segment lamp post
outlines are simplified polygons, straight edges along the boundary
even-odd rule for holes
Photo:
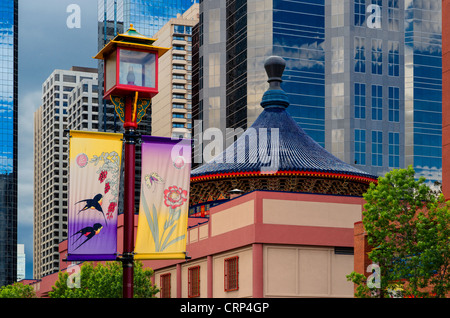
[[[94,58],[104,60],[104,98],[111,100],[120,119],[123,123],[124,131],[124,141],[125,145],[124,154],[124,219],[123,251],[121,259],[123,266],[123,298],[133,298],[134,260],[133,256],[134,244],[135,161],[136,142],[138,138],[136,131],[138,125],[151,103],[151,98],[158,93],[158,58],[168,51],[168,48],[157,47],[152,45],[155,40],[144,36],[136,31],[132,24],[126,33],[119,34],[104,47]]]

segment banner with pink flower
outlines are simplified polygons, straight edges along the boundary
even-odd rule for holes
[[[142,136],[142,156],[140,204],[135,249],[135,259],[186,259],[186,241],[188,217],[191,164],[191,141],[186,139],[176,140],[169,138],[150,136]]]
[[[80,131],[70,131],[70,153],[68,216],[68,251],[67,260],[71,261],[100,260],[115,260],[117,251],[117,226],[119,189],[123,138],[122,134]]]

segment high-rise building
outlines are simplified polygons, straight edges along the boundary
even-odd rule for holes
[[[17,244],[17,281],[19,281],[25,279],[26,275],[26,256],[24,246],[24,244]]]
[[[262,109],[258,102],[265,88],[263,61],[270,55],[282,56],[287,62],[282,85],[291,102],[289,112],[308,134],[338,157],[374,175],[382,175],[394,168],[402,168],[412,164],[418,174],[433,182],[441,180],[441,103],[442,84],[441,39],[441,1],[367,0],[340,1],[326,0],[303,1],[269,0],[227,0],[224,6],[217,0],[200,2],[198,63],[194,63],[193,77],[198,78],[199,84],[193,91],[193,120],[201,120],[204,129],[218,127],[226,134],[226,128],[248,128]],[[234,140],[227,137],[227,145]],[[213,66],[219,65],[218,72]]]
[[[0,30],[1,34],[0,41],[0,118],[0,192],[0,286],[13,283],[17,278],[17,172],[18,100],[18,0],[6,0],[0,2]]]
[[[198,51],[198,62],[194,63],[193,77],[198,78],[199,85],[193,91],[194,100],[193,107],[194,130],[198,130],[195,121],[200,120],[204,130],[211,128],[218,128],[223,132],[226,146],[235,141],[235,132],[250,127],[262,110],[259,103],[267,85],[263,65],[266,58],[271,55],[283,56],[287,64],[282,84],[291,102],[289,112],[296,121],[302,124],[304,130],[323,146],[325,141],[325,53],[324,49],[325,35],[325,0],[303,1],[267,0],[263,1],[251,0],[229,0],[224,3],[217,0],[200,2],[200,19],[198,29],[199,46]]]
[[[172,49],[162,56],[159,60],[158,94],[152,99],[152,135],[168,137],[176,137],[189,138],[192,126],[191,116],[192,100],[192,29],[198,22],[198,4],[194,4],[188,11],[176,18],[170,19],[161,30],[156,33],[154,45],[161,47],[171,47]]]
[[[69,70],[55,70],[44,82],[42,86],[42,104],[35,114],[34,187],[34,235],[33,264],[34,278],[38,279],[59,270],[59,261],[58,244],[67,238],[68,183],[68,172],[69,134],[66,132],[70,129],[95,129],[98,104],[97,82],[98,74],[95,68],[73,67]]]

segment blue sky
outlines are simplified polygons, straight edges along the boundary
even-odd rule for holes
[[[69,69],[73,66],[97,67],[97,61],[92,58],[97,52],[97,0],[19,0],[19,133],[19,140],[18,151],[19,155],[18,214],[18,244],[25,244],[26,262],[26,278],[33,278],[33,145],[33,114],[41,104],[41,98],[42,84],[55,69]],[[66,21],[70,14],[65,11],[70,4],[77,4],[80,8],[81,28],[72,28],[67,27]]]

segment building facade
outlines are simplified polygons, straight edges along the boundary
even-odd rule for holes
[[[175,137],[190,138],[192,126],[192,115],[191,111],[192,107],[192,29],[198,22],[198,4],[195,4],[181,16],[171,19],[163,28],[156,33],[154,45],[161,47],[169,47],[172,49],[159,59],[159,70],[158,85],[159,93],[152,99],[152,135],[167,137]],[[173,107],[166,107],[170,105]]]
[[[0,61],[0,106],[1,110],[0,115],[0,158],[0,188],[1,192],[0,201],[0,256],[0,286],[10,284],[16,281],[17,277],[17,184],[17,144],[18,128],[17,124],[18,120],[18,0],[8,0],[0,2],[0,27],[2,36],[0,40]]]
[[[289,113],[311,137],[338,157],[372,174],[381,175],[394,168],[401,168],[412,165],[418,174],[432,181],[440,181],[442,165],[441,108],[442,79],[441,42],[441,2],[437,0],[427,1],[379,0],[354,0],[334,1],[330,0],[300,1],[268,0],[264,1],[244,0],[229,0],[225,4],[218,1],[203,1],[200,5],[198,63],[195,64],[193,77],[199,79],[199,85],[194,90],[193,114],[194,126],[205,130],[212,127],[218,128],[226,135],[226,128],[249,128],[260,112],[258,102],[266,86],[263,74],[262,61],[271,54],[282,56],[287,62],[283,85],[291,102]],[[226,146],[234,140],[227,137]],[[198,120],[203,127],[194,124]]]
[[[78,67],[73,67],[69,70],[55,70],[44,82],[42,88],[42,104],[35,114],[34,191],[34,242],[33,257],[34,261],[33,276],[38,279],[50,274],[59,270],[59,261],[58,244],[67,238],[68,175],[68,169],[69,137],[68,130],[73,128],[88,129],[90,125],[96,125],[94,118],[99,115],[95,112],[97,105],[97,69]]]

